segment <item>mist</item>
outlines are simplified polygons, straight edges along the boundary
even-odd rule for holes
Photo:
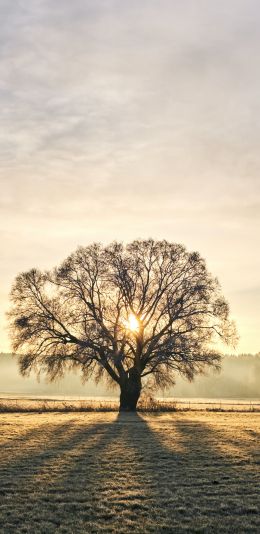
[[[260,397],[260,392],[259,388],[260,380],[260,353],[255,355],[245,354],[237,356],[227,356],[223,357],[222,368],[219,374],[210,370],[206,375],[199,376],[191,383],[177,376],[175,387],[163,392],[157,392],[158,396],[171,397],[198,398],[240,398],[255,399]],[[114,397],[118,398],[118,393],[117,389],[109,389],[104,382],[97,385],[91,380],[84,384],[81,381],[80,374],[72,371],[65,374],[64,378],[49,384],[43,374],[39,380],[33,372],[29,377],[22,377],[19,373],[17,359],[9,354],[0,354],[0,394],[22,395],[61,396]]]

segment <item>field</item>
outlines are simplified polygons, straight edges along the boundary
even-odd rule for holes
[[[174,532],[237,533],[260,532],[259,506],[260,460],[259,446],[260,440],[260,413],[234,413],[183,412],[155,415],[127,415],[119,416],[115,413],[43,413],[8,413],[0,415],[1,426],[0,433],[1,462],[0,475],[0,532],[5,534],[12,533],[124,533],[169,533]]]

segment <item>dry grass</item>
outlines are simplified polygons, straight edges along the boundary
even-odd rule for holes
[[[178,412],[173,414],[149,415],[128,415],[118,416],[114,413],[83,413],[1,414],[0,448],[1,452],[0,491],[0,532],[44,534],[53,533],[168,533],[191,532],[212,533],[260,533],[259,508],[260,457],[259,452],[259,427],[260,415],[255,413],[236,413]]]
[[[52,412],[118,412],[119,405],[118,401],[103,401],[81,400],[83,401],[75,400],[55,400],[49,399],[39,400],[18,398],[20,399],[8,399],[0,400],[0,413],[15,413]]]
[[[118,412],[119,404],[119,400],[78,400],[74,399],[68,400],[24,398],[6,398],[0,400],[0,413],[55,412]],[[178,400],[157,400],[151,397],[143,397],[138,404],[138,412],[166,412],[203,410],[212,411],[260,412],[260,402],[248,401],[224,401],[220,400],[214,402],[210,401]]]
[[[110,401],[106,400],[102,401],[88,400],[57,400],[47,399],[41,400],[21,398],[17,399],[0,399],[0,413],[4,413],[53,412],[118,412],[119,408],[119,400]],[[139,401],[138,406],[138,410],[144,412],[160,412],[165,411],[169,412],[176,411],[176,402],[160,402],[149,398]]]

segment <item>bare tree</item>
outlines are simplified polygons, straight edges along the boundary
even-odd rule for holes
[[[226,344],[235,340],[235,327],[229,319],[229,307],[221,295],[218,281],[206,270],[205,263],[198,253],[188,253],[182,245],[150,240],[137,240],[125,246],[116,242],[106,247],[96,243],[79,249],[65,260],[61,266],[50,272],[41,272],[35,269],[17,276],[11,294],[13,306],[9,314],[14,352],[19,353],[20,372],[25,375],[32,369],[46,372],[51,380],[63,375],[67,368],[80,368],[84,379],[94,376],[97,381],[105,375],[120,388],[120,410],[135,411],[142,387],[143,380],[152,379],[155,386],[164,387],[174,383],[175,374],[179,373],[192,380],[196,373],[201,373],[208,366],[219,367],[221,356],[214,346],[219,339]]]

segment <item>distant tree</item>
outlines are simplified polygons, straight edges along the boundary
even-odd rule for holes
[[[208,366],[219,367],[221,357],[214,345],[218,339],[227,344],[235,340],[235,327],[229,319],[229,306],[221,295],[218,282],[207,270],[204,261],[197,252],[188,253],[183,245],[151,240],[137,240],[125,246],[116,242],[106,247],[96,243],[79,249],[68,257],[61,266],[50,272],[44,272],[34,269],[17,276],[11,292],[12,308],[9,314],[14,353],[19,353],[20,372],[24,375],[33,370],[46,372],[51,381],[63,375],[68,368],[80,369],[84,380],[94,377],[98,382],[104,375],[120,387],[120,410],[135,411],[142,387],[142,382],[152,378],[154,387],[164,387],[174,383],[175,374],[180,373],[190,380]]]

